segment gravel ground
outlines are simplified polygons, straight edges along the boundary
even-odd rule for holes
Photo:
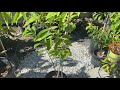
[[[66,60],[63,62],[63,71],[68,77],[69,78],[89,78],[89,76],[87,72],[94,67],[91,63],[91,56],[89,52],[90,43],[90,39],[84,39],[84,41],[82,42],[78,40],[78,41],[73,42],[71,47],[70,48],[71,52],[72,50],[72,56],[71,56]],[[21,61],[18,67],[15,72],[16,73],[16,77],[21,78],[44,78],[45,75],[49,72],[53,70],[54,70],[54,69],[51,62],[50,63],[50,59],[46,51],[45,53],[44,51],[43,55],[39,56],[37,55],[37,51],[37,50],[30,53],[25,56],[24,60],[21,60]],[[52,60],[57,62],[60,60]],[[45,48],[40,48],[43,49]],[[57,66],[56,69],[58,68]]]

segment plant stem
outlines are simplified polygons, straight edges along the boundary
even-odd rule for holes
[[[58,68],[57,79],[59,76],[60,68],[61,68],[59,63],[59,70]]]
[[[2,47],[3,51],[6,51],[3,44],[1,39],[0,38],[0,43]],[[6,52],[4,52],[6,57],[7,57],[7,56]]]
[[[61,64],[61,77],[63,77],[63,72],[62,74],[63,70],[63,66]]]
[[[56,71],[55,67],[55,64],[54,64],[52,59],[50,55],[49,55],[51,63],[53,64],[53,67]]]
[[[1,39],[0,38],[0,43],[2,47],[3,51],[4,52],[7,59],[11,67],[12,67],[12,65],[9,60],[5,49]]]
[[[62,61],[60,59],[59,67],[57,75],[57,79],[59,77],[63,77],[62,71],[63,70],[62,67]],[[60,72],[61,71],[61,74]],[[61,69],[61,70],[60,70],[60,69]]]

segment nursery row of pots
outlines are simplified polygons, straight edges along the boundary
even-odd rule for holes
[[[111,48],[105,48],[101,50],[100,49],[91,47],[90,50],[90,52],[92,56],[91,63],[95,66],[93,67],[98,68],[99,66],[98,74],[99,72],[99,76],[101,72],[99,71],[102,69],[110,75],[106,77],[110,77],[111,78],[116,77],[120,77],[118,74],[118,76],[115,76],[116,72],[118,72],[119,75],[120,72],[120,71],[118,71],[120,69],[119,65],[120,59],[120,54],[117,53],[117,54],[113,51],[109,49]],[[106,78],[104,76],[105,75],[99,77]],[[112,65],[115,65],[115,67],[112,67]],[[112,47],[114,47],[113,45]],[[105,66],[107,67],[104,67]]]

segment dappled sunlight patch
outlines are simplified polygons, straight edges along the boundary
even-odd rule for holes
[[[20,70],[21,71],[17,73],[16,76],[17,77],[18,77],[26,73],[27,73],[33,69],[27,68],[22,68],[24,69]]]

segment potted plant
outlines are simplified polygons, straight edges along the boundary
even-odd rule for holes
[[[89,35],[91,38],[90,54],[91,53],[94,60],[93,59],[93,63],[95,67],[103,65],[101,63],[101,61],[104,57],[105,59],[105,57],[107,53],[107,49],[109,41],[110,43],[108,36],[109,38],[109,32],[110,32],[109,28],[108,28],[106,23],[108,22],[105,22],[103,26],[101,27],[102,26],[98,26],[89,21],[88,22],[88,27],[87,25],[86,30],[88,30]],[[109,20],[108,19],[108,15],[106,18],[107,20],[105,21]]]
[[[107,54],[107,56],[103,61],[102,60],[103,64],[102,68],[106,70],[106,72],[108,72],[111,76],[111,77],[115,76],[116,77],[120,77],[119,72],[120,74],[120,71],[118,67],[119,67],[120,57],[120,29],[119,31],[120,28],[119,27],[120,25],[118,24],[119,20],[118,18],[120,17],[119,15],[120,13],[116,12],[114,13],[112,13],[111,16],[111,31],[109,35],[110,36],[112,37],[110,39],[111,43],[109,45],[109,50]]]
[[[103,65],[102,68],[110,75],[111,75],[112,78],[114,76],[117,77],[115,76],[120,77],[120,75],[118,75],[120,72],[119,68],[117,67],[119,67],[120,57],[120,42],[117,42],[113,41],[109,46],[109,50],[107,54],[107,57],[106,58],[102,60]]]
[[[69,46],[71,45],[70,38],[71,38],[70,34],[76,27],[74,20],[73,20],[74,18],[79,16],[81,14],[78,12],[31,12],[27,14],[31,15],[26,19],[24,26],[25,29],[23,33],[23,36],[28,36],[28,35],[32,36],[35,43],[34,48],[37,48],[42,45],[46,47],[45,51],[48,51],[49,56],[59,59],[59,66],[58,70],[54,69],[56,70],[50,72],[47,74],[46,74],[45,78],[65,78],[67,77],[63,71],[62,68],[63,63],[62,63],[64,59],[67,59],[71,54],[71,50],[70,52]],[[36,33],[38,26],[40,26],[41,24],[44,28],[40,30]],[[37,52],[40,56],[44,50],[41,50]],[[53,66],[55,65],[53,60]],[[30,24],[30,23],[32,23],[31,27]],[[52,60],[54,58],[50,59]]]
[[[108,58],[109,57],[110,57],[116,60],[119,60],[120,58],[120,43],[118,42],[113,41],[109,46]]]
[[[111,76],[115,76],[120,77],[120,75],[117,74],[120,73],[120,70],[118,73],[119,68],[117,67],[119,67],[120,57],[120,39],[119,41],[120,35],[114,34],[116,35],[113,34],[112,42],[109,44],[109,49],[107,55],[107,56],[103,61],[102,60],[103,64],[102,68],[106,70],[106,72],[108,72]]]

